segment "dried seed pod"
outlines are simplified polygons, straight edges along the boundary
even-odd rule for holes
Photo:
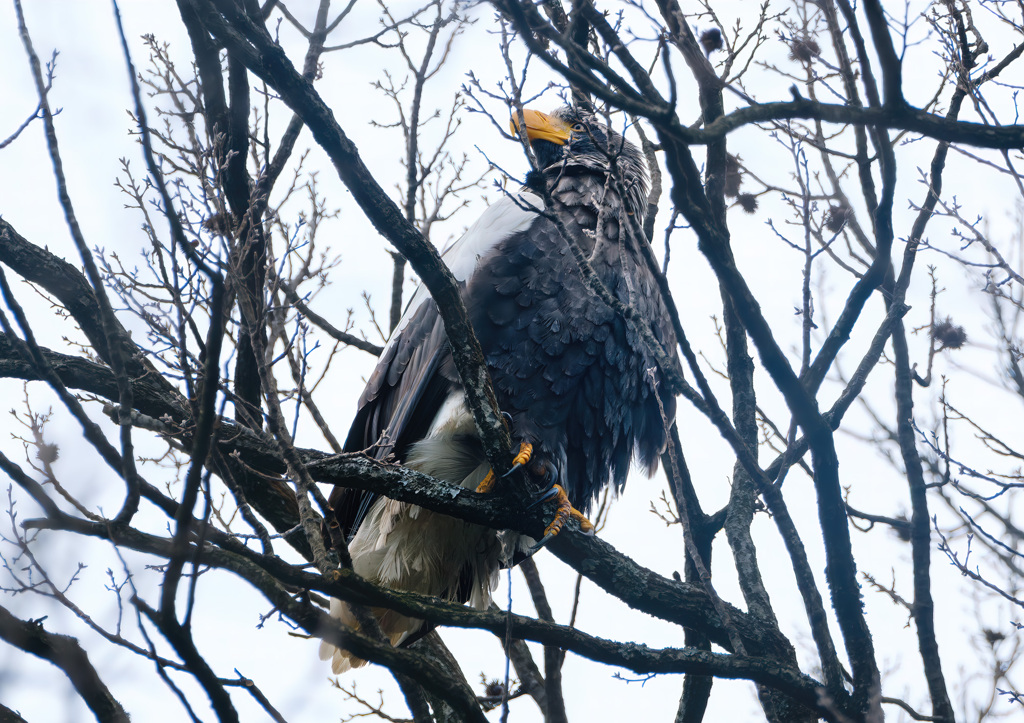
[[[501,698],[505,693],[505,688],[504,684],[496,679],[493,679],[486,683],[485,690],[485,695],[489,698]]]
[[[986,628],[983,628],[982,631],[986,641],[991,646],[993,646],[1006,638],[1005,634],[998,631]]]
[[[724,44],[722,35],[720,30],[716,28],[712,28],[702,32],[699,38],[700,43],[708,56],[713,52],[722,49]]]
[[[51,464],[57,461],[59,457],[59,450],[58,445],[49,443],[43,443],[38,446],[36,453],[36,458],[45,464]]]
[[[825,227],[834,234],[840,232],[852,216],[852,209],[844,205],[837,204],[831,206],[825,213],[823,220]]]
[[[945,319],[935,324],[932,330],[932,338],[937,344],[937,351],[941,351],[945,349],[959,349],[967,342],[968,337],[963,327],[955,324],[950,317],[946,317]]]
[[[226,212],[224,213],[216,213],[203,221],[202,226],[207,230],[216,234],[227,236],[232,234],[236,225],[235,220],[231,213]]]
[[[804,63],[808,63],[820,54],[821,50],[819,44],[812,38],[808,36],[795,38],[791,41],[789,57],[792,60]]]

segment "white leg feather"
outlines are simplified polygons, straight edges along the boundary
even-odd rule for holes
[[[499,541],[496,531],[409,504],[381,498],[371,508],[349,546],[355,572],[376,583],[396,589],[456,600],[464,570],[469,582],[469,603],[479,609],[486,609],[497,582],[501,559],[509,557],[507,540]],[[428,437],[412,446],[406,465],[432,476],[475,489],[490,468],[474,442],[475,425],[459,393],[450,397],[440,411]],[[423,621],[380,609],[373,609],[382,630],[395,646],[421,630]],[[366,663],[348,652],[324,642],[320,649],[321,660],[332,659],[332,670],[337,674]],[[349,626],[358,627],[346,603],[332,599],[331,615]]]

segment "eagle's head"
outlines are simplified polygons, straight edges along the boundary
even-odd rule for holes
[[[546,175],[584,170],[604,175],[608,173],[613,158],[626,194],[625,202],[628,210],[641,219],[647,208],[648,173],[644,157],[638,148],[623,136],[600,121],[593,114],[566,105],[550,114],[524,108],[525,133],[532,146],[540,167]],[[518,116],[513,114],[511,124],[514,132],[519,132]]]

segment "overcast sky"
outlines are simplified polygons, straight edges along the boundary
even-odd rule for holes
[[[99,0],[28,0],[26,10],[37,53],[60,52],[51,105],[62,109],[56,121],[70,192],[89,244],[118,253],[125,265],[136,264],[145,243],[137,216],[114,187],[124,157],[141,176],[143,167],[127,112],[133,103],[109,3]],[[208,575],[201,583],[197,638],[220,675],[230,678],[234,667],[257,683],[288,720],[324,720],[361,710],[328,683],[328,667],[316,658],[317,643],[289,636],[287,628],[274,620],[255,630],[265,606],[227,575]],[[359,295],[367,290],[380,318],[385,318],[391,264],[386,245],[361,216],[315,147],[309,161],[328,200],[343,213],[329,228],[343,261],[315,305],[322,313],[352,308],[361,325],[368,320]],[[329,56],[319,89],[386,188],[401,178],[396,137],[369,124],[393,120],[393,112],[371,84],[391,60],[382,50],[366,50],[341,58]],[[14,144],[0,152],[0,214],[29,240],[77,262],[60,210],[39,123],[34,123]],[[799,258],[775,238],[765,221],[783,216],[776,205],[749,217],[733,212],[730,220],[736,251],[784,348],[799,343]],[[139,721],[182,720],[187,716],[167,688],[159,685],[150,663],[105,645],[50,601],[24,595],[0,601],[22,617],[50,616],[46,628],[78,634],[107,678],[114,694]],[[568,657],[564,675],[570,720],[671,719],[677,703],[682,678],[667,675],[641,683],[616,679],[614,670]],[[665,576],[682,570],[682,536],[648,512],[666,488],[660,475],[649,481],[635,474],[600,535],[642,564]],[[0,644],[0,700],[32,721],[83,719],[85,710],[55,669]],[[716,286],[691,237],[680,231],[674,239],[671,279],[693,341],[716,367],[725,367],[711,317],[720,307]],[[903,612],[880,595],[868,593],[865,598],[887,692],[921,705],[925,689],[913,633]],[[45,544],[57,578],[67,579],[81,558],[90,562],[69,594],[106,625],[116,618],[113,595],[102,591],[106,567],[121,568],[106,546],[62,537]],[[682,647],[682,629],[634,613],[584,580],[579,628],[602,637]],[[844,483],[857,485],[857,506],[888,514],[907,510],[904,485],[883,458],[852,437],[839,436]],[[771,521],[761,514],[754,526],[782,630],[794,641],[807,671],[813,648],[787,559]],[[468,31],[426,97],[429,107],[447,107],[471,67],[487,84],[499,81],[504,72],[493,42],[491,14],[478,8],[478,24]],[[687,456],[706,510],[726,502],[733,457],[712,428],[684,406],[680,416]],[[10,3],[0,4],[1,137],[10,134],[29,114],[37,101]],[[955,361],[992,379],[998,376],[976,290],[979,283],[933,254],[920,263],[939,263],[947,293],[942,301],[978,342]],[[63,449],[57,469],[95,504],[115,505],[120,487],[77,437],[76,425],[57,413],[50,430]],[[173,56],[188,64],[187,40],[172,3],[126,0],[121,9],[137,67],[147,58],[139,36],[149,32],[170,45]],[[336,432],[345,431],[372,357],[351,348],[333,363],[331,380],[334,403],[325,410]],[[1007,238],[1013,225],[1013,194],[992,174],[957,191],[998,237]],[[444,631],[470,681],[502,675],[504,662],[498,643],[488,632]],[[480,169],[487,167],[481,152],[515,174],[527,168],[516,145],[502,139],[486,120],[470,115],[460,146]],[[860,566],[887,581],[896,568],[905,584],[910,549],[885,533],[854,536]],[[807,478],[793,473],[786,496],[806,538],[813,569],[821,581],[824,564],[817,538],[813,488]],[[759,711],[751,684],[716,681],[707,720],[743,720]],[[781,146],[767,146],[762,132],[741,131],[731,139],[731,149],[767,178],[787,159]],[[968,597],[943,593],[962,589],[962,577],[936,556],[933,566],[939,620],[975,614]],[[567,622],[576,574],[549,555],[537,557],[558,622]],[[955,626],[939,626],[947,678],[956,689],[959,669],[975,669],[970,644]],[[343,679],[372,701],[383,686],[391,715],[407,715],[390,677],[371,667]],[[997,386],[960,373],[951,392],[979,413],[998,402]],[[836,315],[851,281],[833,271],[818,280],[826,294],[818,303],[819,325]],[[466,227],[497,192],[486,186],[472,195],[470,207],[440,229],[433,240],[440,245]],[[906,69],[909,97],[928,97],[937,81],[923,50]],[[926,163],[934,144],[926,143],[917,161],[902,166],[899,199],[923,198],[914,166]],[[36,328],[43,343],[64,351],[71,326],[53,316],[53,325]],[[890,419],[890,370],[880,369],[869,393]],[[347,25],[340,40],[370,33],[378,15],[370,5]],[[927,302],[917,285],[908,328],[927,324]],[[15,285],[22,301],[42,319],[48,307],[23,284]],[[140,586],[152,601],[157,575],[143,571],[141,558],[132,558]],[[727,574],[717,574],[716,585],[724,598],[740,605],[743,599]],[[525,723],[541,719],[532,701],[516,702],[512,719]],[[514,609],[531,615],[529,596],[517,581],[513,589]],[[1018,401],[993,423],[1020,430]],[[261,718],[242,692],[232,693],[245,721]],[[21,384],[1,384],[8,408],[21,405]],[[908,233],[906,202],[898,199],[897,236]],[[784,82],[773,97],[771,86],[758,87],[761,100],[788,98]],[[22,447],[3,433],[0,446],[17,460]],[[918,391],[918,411],[925,415],[934,391]],[[927,339],[912,337],[914,358],[923,360]],[[52,403],[44,391],[34,388],[36,411]],[[560,104],[551,93],[535,105],[544,111]],[[787,49],[774,39],[773,58],[782,63]],[[719,564],[730,556],[723,543],[714,551]],[[954,156],[953,171],[966,173],[970,167]],[[1004,611],[985,607],[983,613],[1005,621]],[[320,439],[309,436],[298,444],[325,447]],[[495,598],[503,606],[507,595],[504,581]],[[761,403],[779,412],[779,400],[767,398]],[[175,681],[193,693],[189,680],[179,675]],[[875,302],[868,313],[880,319],[881,305]],[[36,513],[23,501],[20,518]],[[299,147],[314,146],[307,132]],[[736,2],[720,4],[727,11],[741,7]],[[535,91],[544,85],[538,68]],[[679,116],[692,120],[696,109]]]

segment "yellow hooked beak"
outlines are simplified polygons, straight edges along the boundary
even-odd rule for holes
[[[524,109],[523,114],[526,127],[525,131],[527,139],[531,142],[535,140],[545,140],[561,145],[565,145],[571,137],[571,126],[559,119],[534,110]],[[515,135],[520,133],[518,114],[513,114],[510,123],[510,128]]]

